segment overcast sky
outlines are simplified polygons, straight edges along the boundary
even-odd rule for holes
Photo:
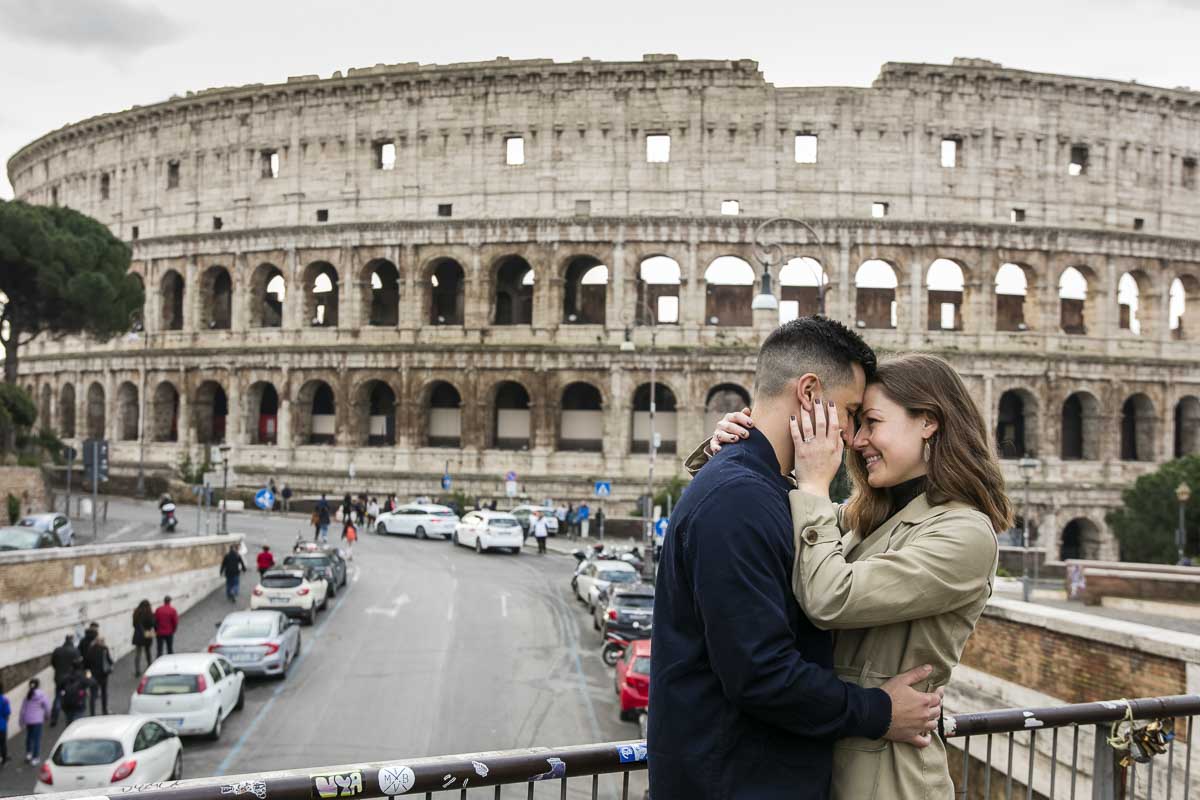
[[[638,60],[643,53],[676,53],[682,58],[754,58],[775,85],[868,85],[886,60],[948,63],[955,56],[988,58],[1015,68],[1126,80],[1164,86],[1200,85],[1200,0],[938,0],[813,2],[782,0],[750,3],[727,0],[605,0],[601,2],[470,0],[466,2],[261,0],[157,0],[0,0],[0,163],[31,140],[66,123],[208,87],[284,81],[288,75],[321,74],[379,63],[449,63],[505,56],[515,58]],[[12,197],[6,168],[0,182],[0,197]]]

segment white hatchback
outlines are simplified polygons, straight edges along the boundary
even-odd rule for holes
[[[46,761],[42,764],[34,790],[35,794],[63,792],[86,789],[103,789],[180,779],[182,775],[181,743],[178,736],[152,718],[136,715],[111,715],[80,719],[70,724],[62,733]]]
[[[509,548],[514,554],[519,554],[524,543],[524,533],[518,520],[511,514],[504,512],[480,510],[470,512],[463,517],[456,527],[454,538],[456,544],[473,548],[480,553],[496,548]]]
[[[234,710],[240,710],[244,704],[244,674],[233,667],[228,660],[217,654],[197,653],[167,655],[156,659],[146,671],[131,699],[130,708],[132,713],[153,716],[178,734],[205,734],[214,740],[219,739],[225,718]]]
[[[380,513],[376,525],[375,532],[382,535],[390,534],[411,535],[424,539],[436,535],[448,539],[453,536],[458,519],[453,510],[446,506],[427,504],[411,504],[398,507],[395,511]]]

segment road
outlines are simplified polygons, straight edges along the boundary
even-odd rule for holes
[[[245,709],[229,716],[221,741],[184,740],[185,777],[194,777],[538,746],[556,746],[638,738],[638,726],[618,719],[612,671],[599,660],[599,638],[584,607],[573,600],[569,584],[575,560],[562,554],[478,554],[448,542],[365,535],[355,548],[350,585],[303,635],[304,652],[286,681],[249,681]],[[230,530],[246,534],[250,560],[261,543],[286,552],[306,519],[251,513],[230,516]],[[234,606],[219,591],[185,614],[177,641],[178,651],[203,650],[217,622]],[[156,530],[156,519],[140,520],[154,507],[122,500],[110,507],[110,527],[100,541],[142,538]],[[123,713],[136,683],[131,657],[120,660],[110,683],[110,712]],[[0,771],[0,795],[24,794],[33,788],[35,769],[15,761]],[[619,779],[601,778],[601,796],[618,797]],[[579,780],[569,796],[590,797],[590,780]],[[246,608],[253,581],[247,577],[237,607]],[[538,785],[539,796],[557,796],[558,788]],[[644,773],[633,776],[637,797],[645,783]],[[61,730],[47,731],[45,753]],[[21,753],[20,738],[10,740],[10,750]]]

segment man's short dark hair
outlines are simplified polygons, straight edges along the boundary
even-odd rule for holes
[[[841,386],[853,380],[852,362],[862,366],[868,381],[873,377],[877,362],[874,352],[857,333],[835,320],[820,316],[805,316],[781,325],[767,337],[760,349],[757,361],[754,396],[763,398],[776,397],[785,392],[789,383],[810,372],[816,374],[826,388]]]

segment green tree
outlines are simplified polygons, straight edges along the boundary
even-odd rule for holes
[[[0,436],[4,449],[11,452],[15,449],[18,441],[26,438],[36,419],[37,411],[35,404],[25,389],[14,383],[0,383]]]
[[[1105,518],[1120,543],[1120,552],[1122,561],[1174,564],[1177,559],[1175,532],[1178,527],[1178,501],[1174,492],[1181,482],[1191,487],[1192,496],[1185,510],[1185,528],[1188,533],[1185,554],[1195,555],[1200,549],[1200,455],[1192,455],[1163,464],[1157,471],[1140,477],[1122,493],[1123,507],[1108,513]]]
[[[136,277],[128,273],[130,250],[101,223],[69,208],[30,205],[20,201],[0,201],[0,321],[0,342],[5,352],[5,383],[16,382],[20,348],[44,332],[54,335],[87,334],[103,340],[128,329],[130,314],[143,306],[143,289]]]

